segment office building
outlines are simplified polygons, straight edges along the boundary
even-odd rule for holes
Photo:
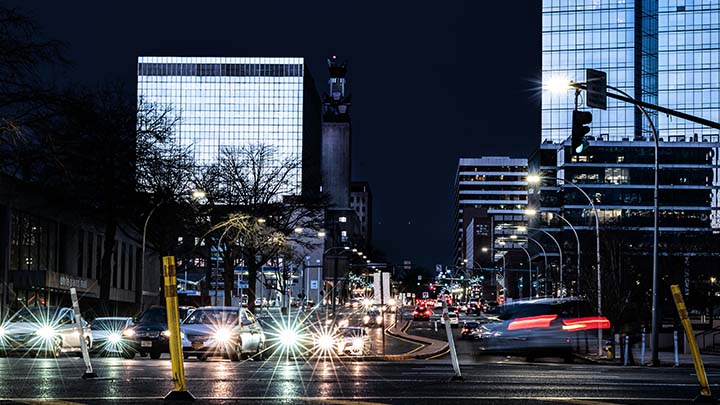
[[[494,156],[477,158],[460,158],[455,178],[454,227],[454,266],[473,268],[494,264],[513,245],[509,240],[507,244],[499,245],[499,238],[503,238],[511,233],[510,226],[523,226],[527,221],[525,214],[527,203],[527,159]]]
[[[356,214],[359,221],[360,229],[360,235],[364,241],[364,245],[367,246],[371,244],[372,236],[372,193],[368,182],[351,182],[351,194],[350,203]]]
[[[586,1],[544,0],[542,7],[542,80],[545,85],[558,81],[584,81],[587,67],[605,71],[609,85],[616,87],[638,100],[677,110],[720,123],[720,0],[695,1],[661,0]],[[630,104],[609,98],[607,111],[593,109],[592,135],[597,139],[614,141],[633,140],[651,140],[650,128],[641,113]],[[556,93],[544,91],[542,96],[541,139],[561,144],[570,135],[571,111],[574,107],[573,91]],[[649,110],[650,114],[657,127],[660,137],[667,141],[682,139],[702,141],[718,135],[718,131]]]
[[[278,159],[298,159],[303,165],[292,174],[291,183],[296,193],[320,190],[320,100],[303,58],[189,57],[168,57],[144,56],[138,58],[137,74],[138,82],[138,97],[150,102],[171,108],[173,116],[178,120],[173,132],[177,142],[192,149],[196,161],[200,164],[212,164],[225,149],[237,150],[248,145],[266,144],[276,149]]]

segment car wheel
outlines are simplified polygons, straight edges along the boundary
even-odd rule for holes
[[[160,359],[161,355],[161,352],[159,351],[151,351],[149,354],[150,358],[154,360]]]
[[[242,342],[238,342],[235,347],[233,351],[230,353],[230,357],[231,361],[236,362],[243,358],[242,347]]]
[[[266,360],[267,358],[267,352],[265,348],[264,342],[260,342],[257,347],[257,351],[255,357],[260,360]]]

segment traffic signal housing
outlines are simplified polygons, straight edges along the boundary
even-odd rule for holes
[[[592,113],[584,111],[574,110],[573,109],[572,118],[571,145],[573,153],[579,154],[586,150],[589,145],[584,136],[590,132],[590,127],[586,126],[592,122]]]

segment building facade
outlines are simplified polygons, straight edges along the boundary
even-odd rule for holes
[[[265,144],[275,148],[279,160],[290,159],[302,161],[302,167],[294,171],[291,182],[297,195],[303,190],[316,192],[319,188],[320,122],[320,100],[303,58],[171,57],[144,56],[138,58],[137,74],[138,84],[138,98],[169,108],[177,121],[174,132],[177,142],[192,149],[196,161],[201,164],[213,164],[225,149],[236,150],[250,145]]]
[[[542,7],[542,80],[544,85],[556,82],[584,82],[587,67],[605,71],[609,85],[616,87],[638,100],[677,110],[716,122],[720,121],[720,24],[720,0],[697,1],[659,0],[588,1],[570,0],[544,0]],[[607,111],[593,109],[592,134],[595,138],[614,141],[633,140],[650,140],[652,134],[644,117],[630,104],[609,98]],[[570,91],[555,93],[545,91],[542,96],[541,139],[560,144],[570,136],[571,111],[574,107],[574,94]],[[718,132],[693,123],[649,111],[661,138],[668,140],[678,137],[701,141],[709,136],[717,136]]]
[[[360,230],[360,234],[365,243],[365,247],[371,245],[372,239],[372,195],[369,183],[367,182],[351,182],[351,192],[350,203],[356,214],[359,221]]]
[[[525,213],[527,205],[527,159],[503,157],[482,157],[480,158],[460,158],[455,179],[454,226],[454,266],[475,268],[494,263],[506,254],[507,249],[512,248],[512,243],[502,246],[498,245],[498,239],[510,234],[509,227],[500,225],[523,226],[527,221]]]

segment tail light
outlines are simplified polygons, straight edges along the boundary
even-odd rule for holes
[[[429,316],[430,316],[432,312],[428,310],[427,312],[426,310],[426,315]]]
[[[461,333],[467,333],[468,331],[468,329],[466,328],[462,328]]]
[[[551,322],[557,318],[557,315],[541,315],[537,316],[518,318],[512,321],[508,326],[508,330],[517,330],[535,328],[544,328],[549,327]]]
[[[413,311],[413,315],[418,315],[418,311]]]
[[[591,317],[575,318],[563,320],[563,324],[562,328],[566,331],[578,331],[596,329],[610,329],[610,321],[606,317],[602,316]]]

